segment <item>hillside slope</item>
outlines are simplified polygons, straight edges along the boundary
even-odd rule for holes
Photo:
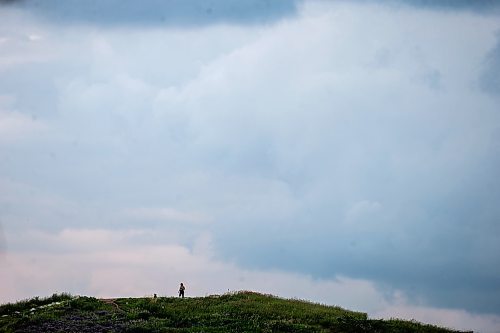
[[[182,299],[170,297],[147,298],[98,299],[90,297],[74,297],[64,294],[42,299],[37,298],[12,304],[0,305],[0,332],[225,332],[457,332],[430,325],[421,324],[413,321],[391,320],[376,320],[368,319],[366,314],[299,300],[289,300],[253,292],[239,292],[220,296],[216,295],[198,298],[188,298]]]

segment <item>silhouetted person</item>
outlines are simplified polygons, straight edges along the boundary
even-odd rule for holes
[[[179,297],[185,298],[184,297],[185,285],[184,287],[183,283],[181,283],[179,289]]]

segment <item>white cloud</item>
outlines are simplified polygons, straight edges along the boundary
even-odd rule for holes
[[[32,117],[13,111],[8,111],[0,109],[0,144],[10,144],[10,143],[28,140],[41,134],[42,132],[48,128],[44,122]]]
[[[148,207],[142,207],[138,208],[132,208],[124,210],[124,214],[126,217],[138,220],[158,220],[166,222],[206,223],[210,221],[209,217],[203,214],[194,212],[187,212],[168,207],[159,207],[154,208]]]
[[[58,47],[54,42],[53,37],[39,22],[35,23],[30,20],[33,18],[17,10],[12,10],[3,6],[0,15],[0,71],[18,66],[41,63],[56,59]]]
[[[27,115],[16,110],[14,108],[16,101],[16,96],[11,94],[3,94],[0,90],[0,144],[10,144],[18,142],[28,141],[47,132],[48,128],[46,122],[34,116]]]
[[[356,223],[357,220],[364,218],[370,218],[382,209],[382,205],[376,201],[363,200],[355,203],[347,212],[346,220],[350,223]]]

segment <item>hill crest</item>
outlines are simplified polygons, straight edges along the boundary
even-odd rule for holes
[[[0,332],[90,332],[316,332],[460,332],[444,328],[412,321],[393,319],[389,320],[369,319],[366,313],[347,310],[337,306],[331,306],[298,299],[286,299],[271,295],[248,291],[240,291],[225,294],[202,297],[184,298],[169,297],[119,298],[100,299],[84,296],[72,296],[68,294],[56,294],[47,298],[38,298],[7,304],[0,306]]]

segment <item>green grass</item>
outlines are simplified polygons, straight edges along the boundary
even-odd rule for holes
[[[393,320],[378,320],[368,319],[366,314],[300,300],[289,300],[253,292],[237,292],[224,295],[182,299],[170,297],[166,298],[123,298],[105,301],[90,297],[72,297],[68,294],[54,295],[45,299],[38,298],[0,306],[0,332],[160,332],[402,332],[455,332],[450,330],[413,321]]]

